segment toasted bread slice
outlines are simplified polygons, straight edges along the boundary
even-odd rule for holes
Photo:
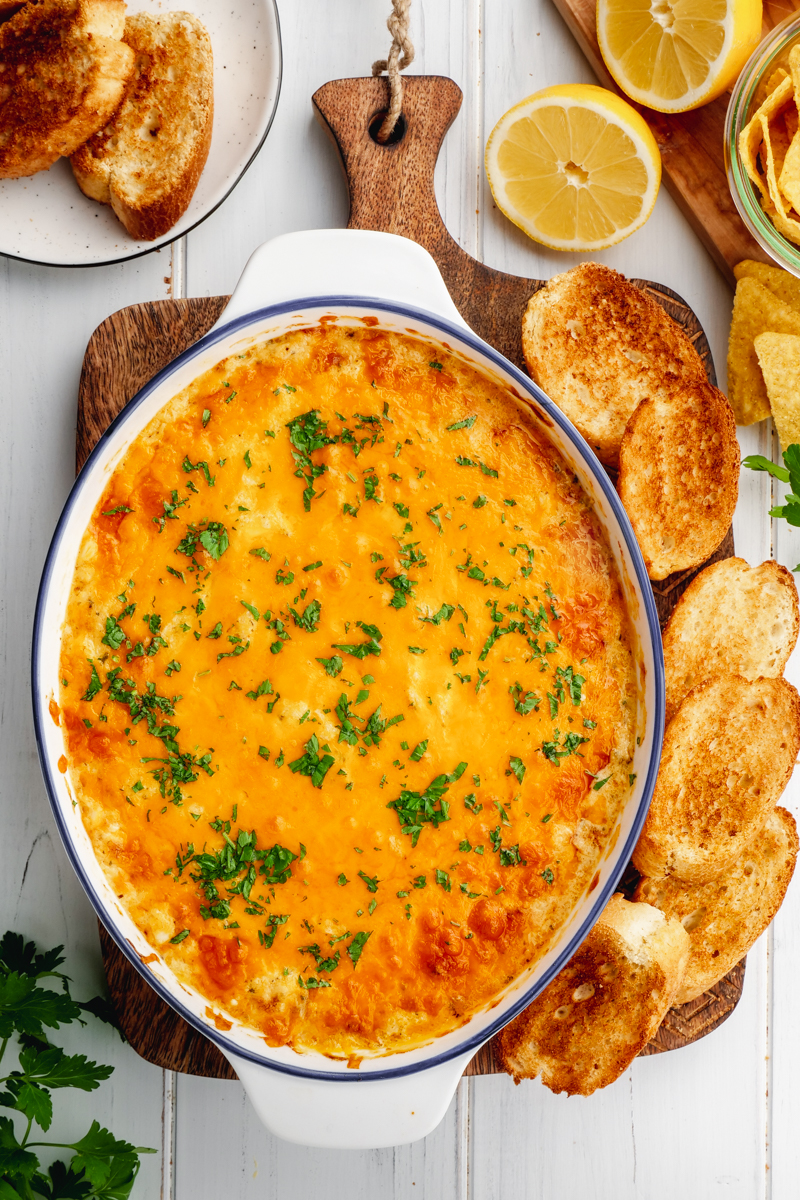
[[[689,692],[666,730],[657,782],[642,834],[632,856],[637,870],[654,879],[672,874],[687,883],[707,883],[728,871],[757,835],[788,782],[800,748],[800,695],[783,678],[749,681],[738,675],[723,675],[702,684]]]
[[[725,396],[706,381],[697,381],[675,391],[671,397],[642,400],[630,419],[622,440],[619,461],[618,491],[640,545],[650,579],[660,580],[675,571],[699,565],[718,547],[729,528],[737,498],[740,456],[733,415]]]
[[[688,692],[703,681],[721,674],[739,674],[750,681],[760,677],[780,677],[796,644],[800,625],[797,591],[791,572],[771,559],[752,569],[742,558],[732,557],[708,566],[695,578],[678,601],[663,635],[666,687],[666,723],[670,722]]]
[[[683,331],[646,292],[627,281],[623,275],[598,263],[586,262],[554,278],[530,299],[522,326],[523,351],[530,374],[580,431],[603,463],[616,467],[622,437],[628,420],[640,402],[647,397],[668,399],[679,386],[707,379],[701,358]]]
[[[0,0],[0,22],[3,22],[20,10],[25,2],[25,0]]]
[[[591,933],[563,971],[519,1016],[502,1030],[496,1042],[502,1067],[517,1081],[539,1075],[552,1092],[585,1095],[616,1081],[654,1034],[672,1003],[689,956],[690,940],[679,920],[665,920],[663,913],[647,904],[631,903],[618,894],[613,896]]]
[[[693,886],[674,879],[653,880],[644,877],[637,886],[633,899],[656,905],[667,917],[679,919],[691,938],[691,951],[684,978],[673,1002],[685,1003],[698,997],[721,978],[744,956],[770,923],[780,907],[793,874],[798,851],[798,836],[794,818],[786,809],[779,807],[769,814],[765,824],[743,854],[726,873],[709,883]]]
[[[0,26],[0,178],[26,177],[49,167],[61,156],[69,154],[107,122],[119,103],[134,67],[134,52],[119,40],[124,28],[125,0],[41,0],[29,3]]]
[[[187,210],[209,153],[213,122],[213,58],[210,40],[201,22],[186,12],[175,12],[154,17],[141,13],[126,20],[125,40],[136,54],[136,71],[126,96],[110,122],[71,157],[73,171],[81,189],[91,198],[110,205],[131,236],[149,241],[166,233]]]

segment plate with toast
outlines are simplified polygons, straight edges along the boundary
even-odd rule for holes
[[[232,0],[223,7],[211,0],[69,0],[0,0],[0,253],[26,261],[59,266],[103,265],[135,258],[187,234],[223,202],[243,176],[263,144],[276,111],[281,81],[280,25],[275,0]]]

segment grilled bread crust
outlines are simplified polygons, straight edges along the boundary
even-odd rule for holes
[[[502,1030],[496,1043],[503,1068],[517,1081],[538,1076],[552,1092],[586,1096],[617,1079],[654,1034],[674,1000],[689,955],[690,939],[679,920],[665,919],[663,914],[648,904],[628,902],[619,894],[613,896],[588,938],[558,976],[523,1013]]]
[[[84,194],[111,207],[130,234],[139,240],[152,240],[163,235],[179,220],[189,205],[209,153],[213,120],[213,58],[210,40],[201,22],[186,12],[176,12],[154,17],[140,13],[126,20],[124,38],[136,56],[136,71],[124,98],[113,118],[70,158],[75,176]]]
[[[738,675],[724,675],[703,683],[689,692],[665,733],[658,779],[642,834],[632,856],[639,873],[655,879],[669,875],[694,884],[707,883],[728,871],[756,837],[787,784],[800,749],[800,695],[783,678],[749,681]]]
[[[740,456],[733,413],[723,393],[705,381],[698,381],[678,389],[670,396],[643,400],[632,415],[622,438],[619,459],[618,491],[639,543],[650,578],[660,581],[675,571],[699,565],[719,546],[729,527],[737,499]]]
[[[794,817],[784,808],[778,807],[769,816],[765,824],[742,855],[726,873],[709,883],[691,886],[674,879],[641,879],[633,899],[655,905],[669,917],[680,921],[691,938],[691,952],[682,983],[675,997],[675,1003],[685,1003],[698,997],[725,975],[745,955],[771,922],[780,907],[793,874],[798,851],[798,836]]]
[[[18,178],[49,168],[61,156],[70,154],[107,121],[119,103],[134,66],[134,52],[120,41],[124,25],[124,0],[33,0],[0,26],[0,178]]]
[[[677,389],[688,383],[707,381],[701,358],[683,331],[647,293],[627,281],[623,275],[601,264],[586,262],[554,278],[531,298],[522,325],[523,354],[532,377],[565,413],[606,465],[616,466],[626,423],[644,398],[669,399]]]
[[[672,719],[686,694],[702,681],[721,674],[738,674],[749,680],[780,676],[796,644],[800,625],[797,591],[791,572],[771,559],[752,569],[743,558],[732,557],[708,566],[694,579],[676,605],[663,636],[666,683],[666,723]]]

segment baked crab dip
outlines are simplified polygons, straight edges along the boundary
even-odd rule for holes
[[[526,405],[495,380],[438,346],[373,327],[368,319],[357,326],[329,324],[290,333],[222,361],[169,402],[134,441],[113,471],[82,540],[63,630],[59,693],[51,705],[65,738],[64,769],[96,855],[126,911],[173,973],[230,1021],[258,1030],[268,1044],[350,1060],[410,1049],[467,1023],[544,954],[591,885],[631,786],[637,693],[631,630],[612,554],[587,496]]]

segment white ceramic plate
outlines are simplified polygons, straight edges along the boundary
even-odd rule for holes
[[[265,140],[277,106],[281,79],[281,49],[279,19],[275,0],[128,0],[128,13],[145,12],[189,11],[204,23],[211,39],[214,58],[214,124],[210,154],[192,201],[182,219],[161,238],[151,242],[135,241],[107,207],[85,198],[74,179],[68,159],[61,159],[48,171],[26,178],[0,181],[0,253],[17,259],[57,266],[102,265],[137,257],[179,238],[204,220],[225,200],[247,170]]]

